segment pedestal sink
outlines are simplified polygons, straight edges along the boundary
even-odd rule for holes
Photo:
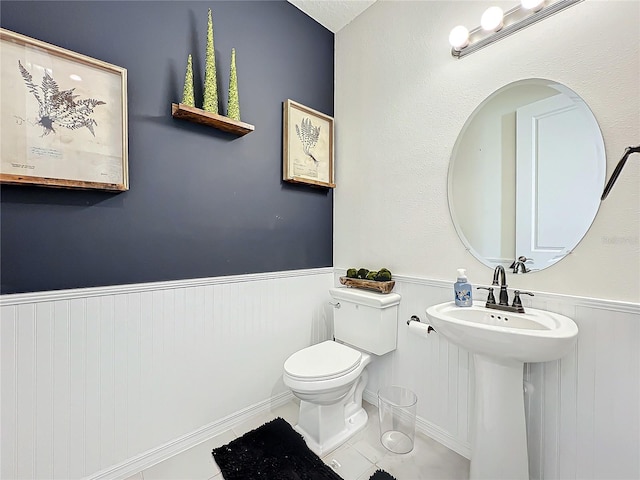
[[[450,341],[473,354],[475,369],[475,402],[472,422],[470,479],[513,480],[529,480],[523,385],[523,366],[525,362],[544,362],[558,359],[567,354],[577,340],[578,328],[574,321],[565,316],[551,312],[527,308],[525,313],[513,313],[486,308],[483,303],[476,302],[470,307],[457,307],[453,301],[429,307],[426,312],[432,327]]]

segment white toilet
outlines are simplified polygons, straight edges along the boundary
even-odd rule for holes
[[[295,429],[302,434],[309,448],[319,455],[323,455],[339,446],[366,425],[367,415],[362,406],[362,395],[368,380],[367,365],[377,356],[383,355],[396,349],[397,333],[397,313],[401,296],[395,293],[385,294],[344,287],[330,289],[334,307],[334,341],[329,340],[303,349],[293,354],[285,361],[283,378],[284,382],[300,400],[299,419]]]

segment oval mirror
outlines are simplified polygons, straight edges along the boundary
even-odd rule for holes
[[[606,172],[606,162],[603,138],[595,117],[584,101],[572,90],[556,82],[540,79],[528,79],[509,84],[495,92],[479,105],[466,122],[454,146],[448,174],[448,191],[449,207],[455,227],[462,241],[473,255],[489,267],[500,265],[517,269],[517,273],[540,270],[555,264],[573,250],[587,232],[597,212]],[[514,264],[519,257],[524,257],[524,266]]]

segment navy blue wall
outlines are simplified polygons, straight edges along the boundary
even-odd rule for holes
[[[0,7],[1,27],[128,69],[129,160],[130,190],[119,194],[100,192],[3,185],[1,189],[0,279],[2,293],[25,292],[332,266],[332,191],[282,182],[282,102],[288,98],[333,116],[333,34],[285,1],[122,1],[44,2],[2,0]],[[219,90],[222,105],[226,107],[231,47],[235,48],[242,121],[255,125],[255,131],[241,138],[171,117],[170,104],[181,100],[187,54],[193,53],[197,107],[201,101],[208,8],[212,8]]]

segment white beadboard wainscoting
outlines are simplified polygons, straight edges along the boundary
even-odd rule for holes
[[[525,306],[550,310],[572,317],[580,328],[577,346],[560,361],[525,365],[524,378],[528,385],[525,395],[531,479],[640,479],[640,304],[593,299],[534,292],[536,296],[523,298]],[[423,338],[409,332],[406,322],[414,314],[427,323],[425,311],[428,306],[453,300],[453,282],[397,275],[394,291],[402,295],[399,311],[397,351],[376,360],[369,368],[370,374],[365,399],[375,404],[378,387],[391,384],[402,385],[413,390],[418,396],[416,428],[468,458],[470,454],[469,422],[473,399],[473,357],[434,332]],[[344,269],[336,269],[336,277],[344,273]],[[505,445],[505,456],[509,456],[509,446]]]
[[[282,379],[283,362],[291,353],[332,336],[332,312],[328,290],[333,284],[333,268],[316,269],[96,288],[0,296],[0,411],[0,477],[6,479],[124,478],[215,435],[250,414],[292,398]]]
[[[332,312],[328,290],[344,270],[322,269],[0,296],[0,475],[2,479],[33,478],[123,478],[189,448],[233,426],[246,417],[292,398],[281,379],[283,362],[294,351],[332,336]],[[640,470],[640,305],[535,292],[537,296],[523,299],[528,306],[549,309],[572,317],[581,329],[577,346],[561,361],[525,365],[527,419],[531,479],[638,479]],[[375,404],[377,388],[390,384],[404,385],[418,393],[417,428],[462,455],[470,457],[468,428],[473,398],[473,361],[470,355],[433,332],[426,339],[409,333],[406,322],[413,314],[426,321],[426,307],[452,299],[452,282],[396,275],[395,292],[402,294],[399,312],[397,351],[374,360],[365,399]]]

